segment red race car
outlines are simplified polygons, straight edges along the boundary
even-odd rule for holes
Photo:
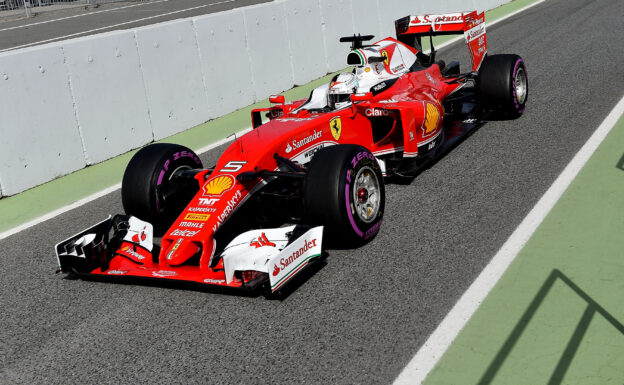
[[[488,55],[484,15],[471,12],[440,15],[408,16],[395,22],[397,38],[387,38],[366,46],[373,36],[352,36],[339,39],[352,44],[346,60],[353,70],[335,75],[331,82],[313,90],[308,99],[286,103],[284,96],[271,96],[271,108],[252,110],[253,130],[237,139],[227,148],[214,168],[205,169],[193,150],[174,144],[151,144],[137,152],[128,165],[123,178],[121,194],[126,214],[110,218],[56,245],[60,271],[81,276],[107,276],[174,280],[232,288],[278,290],[307,265],[320,257],[325,245],[363,245],[378,233],[382,224],[385,200],[384,177],[410,177],[489,117],[516,118],[523,114],[528,92],[527,72],[523,61],[518,55]],[[457,62],[437,61],[435,48],[427,54],[421,48],[421,39],[443,34],[463,34],[472,60],[472,70],[462,73]],[[154,243],[154,236],[162,236],[158,245]]]

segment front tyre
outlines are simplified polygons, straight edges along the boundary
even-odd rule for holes
[[[305,217],[311,224],[324,225],[324,237],[332,246],[359,246],[369,241],[379,232],[385,208],[385,189],[381,169],[373,154],[364,147],[356,145],[334,145],[318,151],[308,166],[303,192]]]
[[[524,61],[520,56],[512,54],[501,54],[497,55],[487,55],[479,70],[476,85],[478,96],[485,108],[494,112],[496,117],[507,118],[512,119],[520,117],[524,112],[528,96],[528,77]]]
[[[155,234],[160,235],[166,231],[200,188],[196,181],[179,181],[172,176],[178,171],[202,168],[201,160],[193,151],[181,145],[164,143],[155,143],[147,146],[138,151],[132,158],[127,166],[123,177],[121,190],[122,202],[126,214],[135,216],[154,225]]]

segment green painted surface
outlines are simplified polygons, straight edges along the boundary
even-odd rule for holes
[[[624,235],[624,146],[624,118],[623,116],[546,218],[426,380],[425,385],[454,384],[624,384]]]
[[[14,196],[0,199],[0,233],[7,230],[65,206],[120,182],[126,165],[136,150],[98,164],[86,168],[36,187]],[[198,149],[223,139],[232,134],[250,126],[250,112],[252,108],[259,108],[269,106],[266,100],[252,106],[242,109],[223,117],[205,123],[165,139],[161,141],[185,145],[193,149]],[[486,20],[490,22],[537,0],[515,0],[510,3],[490,11],[486,12]],[[331,74],[303,86],[298,87],[284,93],[288,100],[306,98],[314,87],[330,80]],[[435,39],[434,44],[438,45],[452,37],[443,36]]]

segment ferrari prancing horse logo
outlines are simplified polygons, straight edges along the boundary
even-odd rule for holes
[[[335,117],[330,120],[330,128],[333,138],[338,141],[341,135],[341,118],[339,117]]]
[[[387,67],[389,64],[389,59],[388,52],[384,50],[385,51],[381,51],[381,55],[384,60],[384,63]]]

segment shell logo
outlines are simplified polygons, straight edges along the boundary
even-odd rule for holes
[[[427,136],[433,133],[437,127],[439,119],[440,114],[438,109],[433,103],[425,102],[425,119],[422,127],[424,131],[424,136]]]
[[[227,175],[222,175],[211,179],[205,183],[203,187],[204,193],[203,195],[214,195],[219,196],[230,189],[234,186],[234,177]]]

